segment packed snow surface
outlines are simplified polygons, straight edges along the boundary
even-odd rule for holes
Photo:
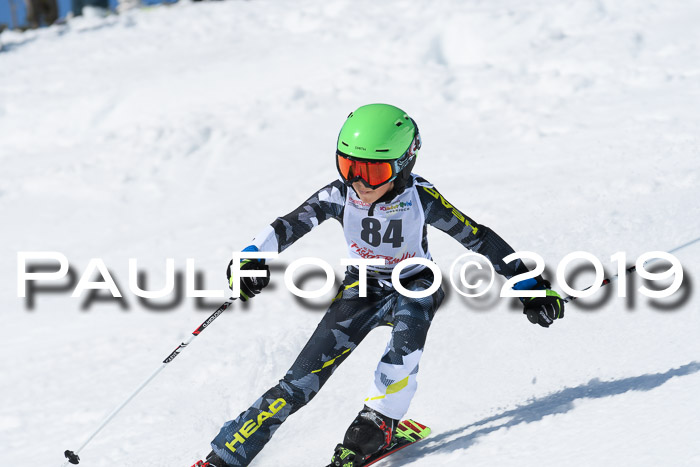
[[[579,250],[592,253],[614,275],[613,253],[624,251],[630,264],[646,251],[668,250],[700,236],[698,119],[700,115],[700,3],[688,0],[463,1],[320,1],[187,3],[132,11],[119,17],[79,19],[68,24],[22,34],[3,32],[0,56],[0,330],[0,465],[59,466],[65,449],[76,449],[111,409],[121,402],[222,300],[208,297],[199,308],[193,297],[159,311],[145,307],[129,289],[128,258],[136,258],[152,290],[164,286],[167,257],[184,278],[186,260],[193,257],[206,289],[224,289],[227,259],[277,216],[283,215],[337,176],[333,161],[337,133],[349,111],[369,102],[388,102],[403,108],[418,122],[424,142],[415,171],[434,183],[450,202],[503,237],[517,250],[535,251],[544,258],[551,279],[564,255]],[[700,243],[676,252],[685,270],[684,287],[669,299],[652,301],[635,291],[642,280],[630,275],[630,299],[617,298],[617,283],[567,307],[566,318],[547,329],[529,324],[512,299],[466,300],[452,290],[433,322],[421,364],[420,387],[408,415],[434,428],[431,438],[385,461],[383,466],[700,466],[700,318],[698,290]],[[301,240],[277,260],[271,286],[245,307],[238,303],[210,327],[81,452],[82,466],[188,466],[209,452],[208,444],[223,422],[236,416],[284,374],[322,315],[327,300],[299,301],[284,287],[283,268],[297,258],[313,255],[331,263],[340,278],[345,248],[340,227],[331,220]],[[337,371],[313,402],[286,421],[253,466],[322,466],[360,407],[390,330],[374,331]],[[120,302],[71,298],[72,287],[36,294],[33,306],[17,295],[19,251],[59,251],[67,257],[77,282],[92,258],[102,258],[125,298]],[[431,252],[445,274],[464,249],[445,234],[430,230]],[[589,267],[572,283],[582,289],[594,278]],[[320,286],[314,277],[304,287]]]

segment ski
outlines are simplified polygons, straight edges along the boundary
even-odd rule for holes
[[[431,434],[431,429],[428,427],[410,419],[399,422],[392,445],[385,449],[379,452],[369,456],[361,463],[353,467],[366,467],[370,466],[406,447],[424,439]],[[334,464],[330,464],[326,467],[338,467]]]

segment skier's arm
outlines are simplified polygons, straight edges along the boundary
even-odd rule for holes
[[[342,219],[345,196],[345,186],[339,181],[335,181],[316,192],[296,209],[285,216],[279,217],[254,238],[251,244],[241,251],[247,252],[281,252],[307,233],[314,227],[329,218]],[[267,276],[259,278],[251,277],[242,277],[239,284],[234,284],[231,271],[234,263],[230,261],[227,270],[227,276],[231,290],[239,290],[239,297],[245,301],[260,293],[263,288],[269,283],[269,269],[264,259],[242,259],[239,268],[242,269],[266,270]]]
[[[445,232],[469,249],[485,256],[493,265],[496,272],[509,278],[519,274],[528,272],[528,268],[519,259],[506,264],[502,259],[515,251],[502,238],[488,227],[477,223],[460,211],[445,199],[431,184],[424,180],[417,178],[417,189],[425,215],[426,223]]]
[[[417,188],[425,214],[426,222],[447,233],[471,250],[486,256],[493,265],[496,272],[510,278],[518,274],[529,272],[528,268],[518,259],[506,264],[502,259],[514,251],[503,239],[489,228],[475,222],[452,205],[427,181],[418,178]],[[527,279],[517,283],[514,288],[520,290],[546,290],[544,297],[527,297],[521,298],[524,308],[524,312],[532,324],[538,324],[544,327],[549,327],[555,319],[564,318],[564,302],[558,294],[552,290],[549,282],[539,276],[535,278]]]
[[[336,180],[317,191],[293,211],[276,219],[253,239],[252,244],[260,251],[282,252],[315,227],[331,217],[341,221],[345,201],[346,187],[342,182]]]

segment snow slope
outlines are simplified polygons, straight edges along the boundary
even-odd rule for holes
[[[337,131],[349,111],[368,102],[389,102],[404,108],[418,121],[425,144],[415,171],[432,181],[453,204],[502,235],[515,249],[537,251],[546,261],[552,277],[562,257],[575,250],[591,251],[614,273],[610,255],[623,250],[631,260],[649,250],[666,250],[700,236],[697,121],[700,116],[700,4],[689,0],[639,1],[632,0],[383,2],[302,0],[297,2],[220,2],[152,8],[102,20],[79,19],[64,27],[0,36],[0,284],[0,375],[0,465],[59,466],[65,449],[76,449],[106,414],[148,375],[220,302],[211,298],[201,311],[191,297],[165,312],[146,309],[128,289],[128,258],[138,258],[152,289],[163,285],[165,258],[175,258],[176,270],[184,272],[186,259],[194,257],[209,289],[223,288],[226,259],[275,217],[285,213],[336,176],[332,158]],[[696,292],[700,243],[676,253],[685,268],[686,286],[669,312],[637,294],[631,303],[612,294],[593,310],[583,307],[606,293],[570,305],[565,319],[547,330],[529,324],[509,300],[467,301],[452,291],[434,321],[421,366],[420,386],[409,415],[433,427],[432,438],[385,462],[385,466],[481,466],[700,465],[700,310]],[[345,250],[339,225],[329,222],[301,240],[278,261],[271,288],[249,305],[222,316],[82,452],[83,466],[187,466],[208,452],[208,443],[223,422],[235,416],[284,374],[324,311],[294,299],[282,284],[283,266],[302,256],[319,256],[332,264],[340,278]],[[359,408],[389,331],[372,332],[311,403],[282,427],[253,465],[322,466]],[[127,310],[112,302],[93,302],[88,308],[68,291],[38,294],[33,312],[17,294],[17,251],[63,251],[79,277],[92,257],[103,258],[124,294]],[[463,249],[444,234],[430,232],[431,251],[444,272]],[[574,282],[583,288],[592,276],[586,272]]]

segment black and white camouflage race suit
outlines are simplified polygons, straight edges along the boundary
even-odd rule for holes
[[[409,298],[398,293],[389,282],[392,270],[399,261],[409,258],[430,258],[427,239],[427,224],[449,234],[467,248],[488,257],[497,272],[509,278],[528,270],[519,260],[507,264],[501,259],[514,252],[512,248],[488,227],[478,224],[451,205],[429,182],[413,174],[406,187],[386,202],[382,200],[371,205],[360,200],[355,192],[338,180],[322,188],[291,213],[277,219],[254,239],[253,244],[261,251],[281,252],[319,224],[332,217],[342,224],[351,258],[384,258],[385,266],[368,266],[367,297],[360,297],[358,269],[350,265],[334,300],[294,363],[284,377],[234,420],[225,423],[212,443],[213,451],[231,466],[248,466],[283,422],[312,399],[339,365],[360,343],[371,330],[382,325],[392,325],[391,338],[377,366],[374,379],[364,401],[367,406],[393,419],[402,419],[417,388],[416,377],[428,329],[435,312],[445,296],[442,287],[426,298]],[[401,283],[407,290],[418,291],[429,289],[433,281],[432,272],[426,266],[417,264],[406,267],[401,274]]]

